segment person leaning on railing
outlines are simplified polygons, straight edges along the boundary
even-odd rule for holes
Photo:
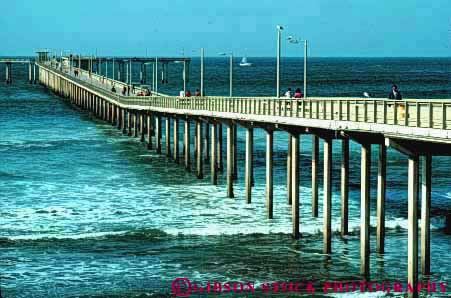
[[[388,96],[388,99],[398,100],[402,100],[402,95],[400,91],[398,89],[397,85],[394,84],[392,87],[392,89]]]
[[[294,98],[299,99],[299,98],[303,98],[304,96],[300,88],[298,88],[295,90],[294,97]]]

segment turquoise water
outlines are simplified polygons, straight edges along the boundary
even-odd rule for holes
[[[179,276],[205,283],[209,281],[233,281],[262,283],[280,281],[314,281],[318,286],[325,281],[357,281],[363,278],[359,275],[360,257],[359,243],[360,147],[351,143],[350,212],[350,236],[342,239],[337,232],[333,237],[331,258],[322,254],[322,183],[320,174],[320,216],[316,219],[311,217],[310,192],[310,137],[301,137],[301,240],[291,239],[291,210],[286,201],[285,174],[287,134],[275,132],[275,176],[274,220],[266,219],[264,196],[265,152],[264,131],[255,130],[255,184],[252,204],[246,204],[244,197],[244,131],[239,128],[239,179],[235,187],[235,199],[226,198],[224,173],[220,174],[219,186],[209,184],[209,167],[205,165],[205,179],[199,180],[163,155],[148,150],[137,139],[124,136],[109,124],[92,119],[41,87],[26,84],[26,67],[16,70],[12,87],[0,84],[0,272],[0,284],[3,297],[164,297],[171,293],[171,282]],[[366,90],[385,97],[385,90],[392,80],[396,80],[407,97],[450,98],[451,60],[379,59],[317,59],[312,62],[310,94],[327,95],[357,95]],[[387,235],[385,256],[371,255],[371,277],[373,281],[406,282],[407,260],[407,158],[389,149],[387,171]],[[451,236],[443,233],[444,213],[451,211],[450,158],[434,157],[433,162],[432,222],[432,281],[451,283]],[[242,95],[267,94],[273,92],[272,60],[254,58],[255,68],[236,69],[236,93]],[[227,60],[211,59],[207,61],[207,93],[212,94],[227,94]],[[332,230],[338,231],[340,220],[339,187],[340,141],[334,141]],[[289,60],[283,76],[285,80],[283,87],[301,85],[297,78],[301,72],[297,60]],[[177,75],[177,65],[173,67],[168,85],[161,87],[160,91],[177,94],[180,87]],[[371,225],[375,228],[375,191],[376,163],[373,157]],[[191,88],[197,86],[196,61],[193,61]],[[375,230],[371,231],[371,248],[375,250]]]

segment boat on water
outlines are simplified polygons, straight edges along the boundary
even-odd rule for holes
[[[239,65],[242,66],[252,66],[252,63],[248,62],[246,57],[243,57]]]

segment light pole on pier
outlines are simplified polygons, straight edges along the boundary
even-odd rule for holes
[[[200,49],[201,61],[201,82],[200,93],[203,98],[204,94],[204,48],[202,48]]]
[[[308,97],[307,96],[307,67],[308,49],[308,41],[306,40],[299,39],[292,37],[294,36],[289,36],[288,39],[289,42],[293,44],[298,44],[299,42],[303,42],[304,44],[304,72],[303,77],[304,77],[303,81],[304,85],[304,98]]]
[[[281,33],[283,29],[283,26],[279,25],[276,26],[277,32],[277,54],[276,73],[276,95],[278,99],[280,96],[280,68],[281,48]]]
[[[229,96],[232,97],[233,95],[233,54],[231,51],[229,54],[225,53],[220,53],[221,56],[225,56],[229,55]]]

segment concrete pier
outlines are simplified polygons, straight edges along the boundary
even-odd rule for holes
[[[312,172],[312,217],[318,217],[318,199],[319,139],[324,139],[323,228],[323,253],[332,255],[332,209],[333,169],[332,141],[341,142],[340,186],[341,202],[341,236],[348,235],[349,173],[360,166],[360,273],[369,279],[370,271],[370,212],[376,210],[377,221],[375,246],[380,258],[384,258],[386,180],[387,176],[387,147],[391,147],[408,156],[408,186],[407,190],[408,216],[408,264],[407,268],[408,280],[414,286],[418,281],[418,243],[421,239],[421,271],[424,276],[431,274],[431,242],[430,225],[432,166],[432,156],[451,156],[451,124],[448,119],[451,111],[451,102],[443,100],[412,100],[394,101],[382,99],[334,98],[312,98],[299,100],[268,98],[243,98],[225,97],[181,98],[156,93],[149,97],[125,96],[111,93],[109,89],[113,82],[119,88],[127,84],[94,75],[90,63],[89,70],[77,68],[80,73],[78,78],[61,66],[37,62],[38,74],[32,76],[64,100],[79,107],[91,116],[115,125],[126,134],[136,136],[140,132],[141,141],[147,140],[147,149],[154,149],[152,139],[155,135],[155,151],[161,154],[162,116],[166,122],[166,154],[177,161],[180,157],[178,128],[180,119],[184,120],[184,167],[189,171],[191,167],[190,146],[190,121],[195,121],[194,157],[197,177],[203,178],[203,163],[206,157],[210,163],[211,182],[218,185],[222,159],[222,125],[226,125],[227,136],[226,161],[226,182],[227,198],[235,197],[233,183],[240,174],[238,170],[239,155],[237,126],[246,130],[245,155],[245,189],[244,196],[247,203],[251,203],[254,163],[254,129],[264,129],[266,134],[266,173],[265,198],[267,219],[273,218],[274,205],[274,131],[288,132],[287,165],[287,202],[291,204],[292,234],[294,238],[300,238],[300,135],[312,134],[312,166],[304,169]],[[378,145],[377,190],[376,204],[371,211],[370,200],[371,145]],[[350,139],[361,145],[361,164],[349,168]],[[418,233],[419,168],[421,161],[421,236]],[[173,151],[171,151],[170,118],[174,119]],[[31,63],[27,71],[31,82]],[[202,128],[204,122],[208,128],[204,132]]]

